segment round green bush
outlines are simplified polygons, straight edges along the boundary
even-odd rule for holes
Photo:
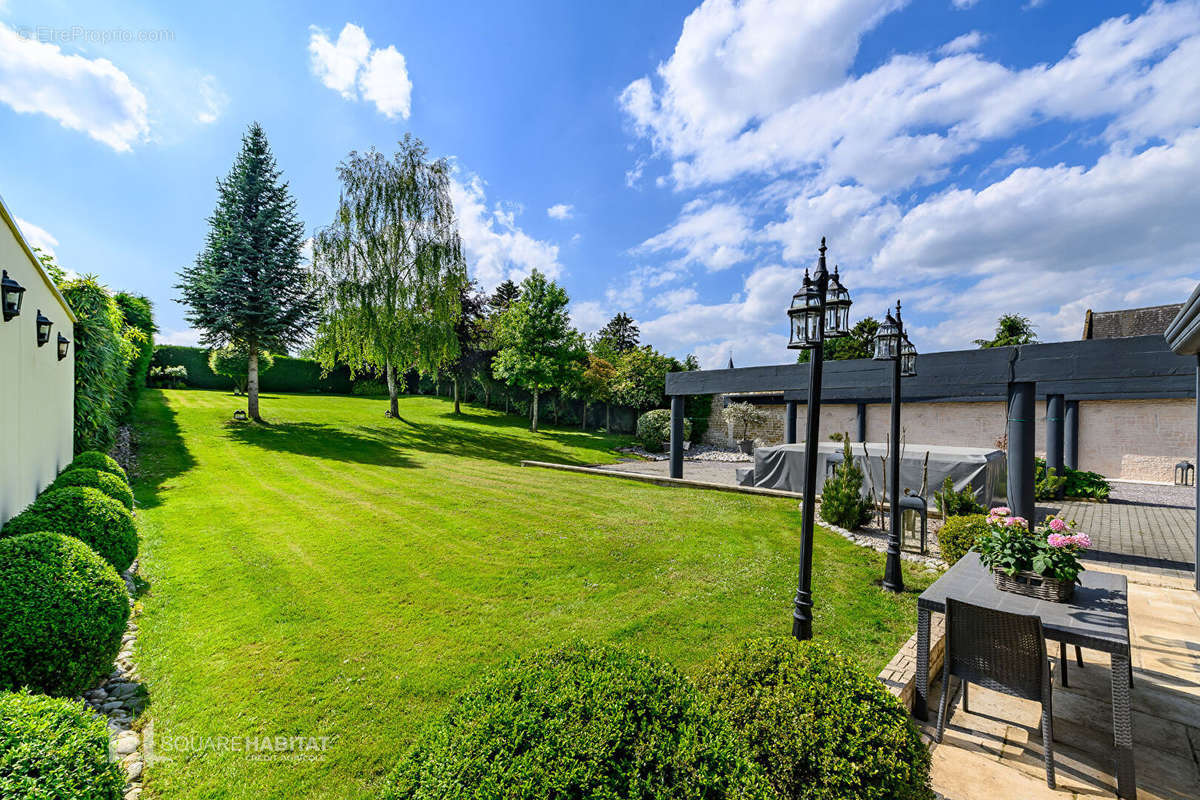
[[[987,517],[981,513],[948,517],[937,534],[941,558],[949,565],[953,565],[973,547],[978,538],[986,534],[989,530],[986,521]]]
[[[127,482],[115,474],[96,469],[80,467],[67,469],[50,485],[50,490],[72,486],[84,486],[94,488],[119,501],[128,509],[133,509],[133,493]]]
[[[112,669],[130,612],[125,586],[115,570],[80,540],[56,533],[40,532],[0,540],[0,654],[0,690],[11,690],[25,686],[50,695],[75,695],[91,687]]]
[[[459,698],[447,715],[424,732],[385,783],[384,799],[455,800],[577,798],[680,800],[698,798],[771,798],[770,789],[726,723],[711,710],[687,679],[671,667],[644,656],[605,646],[574,645],[522,658],[485,678],[478,687]]]
[[[21,692],[0,694],[0,796],[8,800],[121,800],[125,781],[117,762],[109,760],[109,735],[103,718],[90,713],[82,702]]]
[[[104,453],[92,450],[83,452],[76,456],[67,469],[82,468],[90,468],[112,473],[128,483],[128,477],[125,471],[116,460]]]
[[[784,637],[750,641],[722,655],[700,678],[699,685],[743,739],[780,797],[786,800],[931,800],[930,755],[903,706],[875,677],[864,672],[856,660],[840,655],[824,645]]]
[[[644,448],[651,452],[661,452],[670,439],[670,411],[666,409],[654,409],[643,414],[638,418],[636,426],[636,436],[642,443]],[[684,419],[684,440],[690,440],[692,430],[691,421]]]
[[[8,521],[0,531],[0,536],[14,536],[37,531],[52,531],[76,537],[88,545],[120,572],[127,569],[136,557],[138,549],[138,540],[136,526],[130,511],[118,501],[91,487],[72,486],[46,491],[22,512]]]

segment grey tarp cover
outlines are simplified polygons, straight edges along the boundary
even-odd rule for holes
[[[912,444],[904,444],[900,465],[901,489],[909,489],[915,494],[921,487],[925,454],[929,453],[928,480],[925,495],[932,509],[936,508],[933,492],[940,489],[947,475],[951,478],[956,492],[971,486],[978,501],[986,508],[1006,495],[1006,457],[1004,451],[998,449]],[[755,448],[754,486],[798,492],[803,492],[805,460],[804,443]],[[885,443],[865,443],[866,452],[869,456],[869,470],[865,468],[864,497],[873,490],[878,499],[884,485],[881,458],[888,451]],[[836,442],[824,442],[818,445],[817,464],[817,490],[819,494],[825,478],[842,459],[843,445]],[[851,444],[853,460],[861,469],[867,461],[863,443],[856,442]]]

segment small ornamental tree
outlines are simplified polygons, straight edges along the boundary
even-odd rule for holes
[[[241,394],[246,392],[249,370],[249,355],[247,351],[234,345],[228,345],[224,347],[212,350],[209,354],[208,364],[213,373],[227,377],[233,380],[235,394]],[[268,351],[260,351],[258,355],[258,363],[260,371],[270,369],[274,363],[274,358]]]
[[[254,122],[242,138],[242,147],[227,178],[218,182],[218,202],[209,222],[210,229],[204,247],[193,265],[180,272],[181,301],[188,307],[187,320],[201,330],[202,343],[216,347],[233,344],[248,353],[247,414],[259,422],[259,351],[285,352],[302,344],[316,319],[317,303],[313,283],[301,260],[305,226],[296,213],[296,204],[282,178],[261,126]]]
[[[498,351],[493,363],[495,374],[510,384],[524,387],[532,394],[531,431],[538,431],[538,402],[541,394],[565,382],[575,362],[581,359],[583,351],[582,337],[571,327],[567,308],[569,300],[566,291],[535,269],[522,283],[520,298],[498,317],[495,335]]]
[[[740,440],[748,440],[750,427],[764,424],[767,419],[766,414],[754,404],[747,402],[736,402],[728,405],[724,410],[724,417],[733,425],[736,437],[736,431],[740,425],[742,433]]]
[[[866,523],[871,516],[872,504],[868,499],[862,497],[864,474],[861,468],[854,462],[848,435],[843,434],[843,460],[836,468],[833,475],[826,479],[821,492],[820,514],[822,519],[834,525],[851,530]]]

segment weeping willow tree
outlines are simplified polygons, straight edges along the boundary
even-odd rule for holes
[[[315,234],[313,248],[314,267],[321,280],[324,309],[313,350],[326,369],[345,362],[352,372],[382,372],[387,380],[391,416],[398,416],[398,375],[415,368],[424,374],[435,374],[459,355],[455,326],[460,310],[460,292],[467,283],[467,272],[450,197],[449,164],[443,159],[430,161],[424,143],[407,133],[391,160],[373,148],[365,153],[352,152],[337,168],[343,188],[333,223]]]

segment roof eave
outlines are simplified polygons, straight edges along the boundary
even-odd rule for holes
[[[44,283],[66,312],[72,324],[78,322],[77,316],[56,285],[46,272],[40,260],[25,238],[19,227],[14,216],[0,195],[0,215],[3,219],[26,254]]]

